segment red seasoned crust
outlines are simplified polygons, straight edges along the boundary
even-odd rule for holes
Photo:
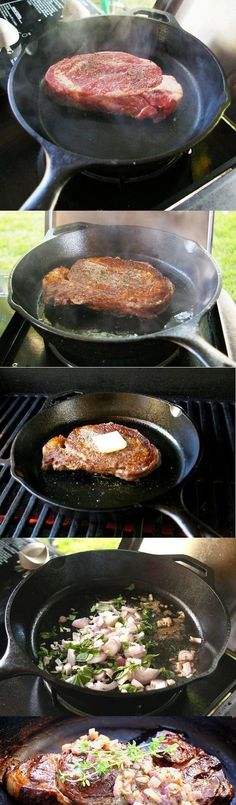
[[[161,455],[159,450],[145,437],[138,431],[120,424],[110,422],[93,425],[87,425],[73,429],[66,439],[63,435],[56,436],[49,440],[43,448],[42,468],[46,470],[51,469],[59,471],[66,470],[83,470],[90,473],[99,473],[103,475],[111,475],[128,481],[135,480],[152,472],[161,463]],[[92,438],[94,434],[103,434],[118,430],[127,443],[127,447],[114,453],[102,454],[96,447]]]
[[[141,58],[125,52],[106,51],[77,55],[60,61],[50,67],[45,75],[44,84],[46,90],[54,99],[58,103],[83,109],[103,111],[110,113],[119,113],[140,120],[150,117],[155,122],[170,115],[179,103],[183,95],[182,87],[173,76],[163,75],[160,67],[150,60]]]
[[[170,302],[174,292],[175,288],[171,281],[149,263],[133,260],[127,260],[116,257],[93,257],[78,259],[70,268],[58,267],[49,272],[43,279],[43,300],[46,305],[85,305],[90,308],[100,311],[112,312],[121,315],[134,315],[146,318],[153,316],[163,311]]]

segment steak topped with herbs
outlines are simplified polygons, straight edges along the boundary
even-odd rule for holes
[[[3,785],[12,797],[27,805],[53,805],[57,803],[64,805],[132,805],[192,805],[229,805],[234,795],[234,789],[222,770],[220,760],[187,743],[179,733],[158,732],[155,737],[147,743],[138,746],[134,740],[127,744],[99,733],[93,728],[74,742],[63,746],[61,754],[38,755],[16,766],[12,757],[3,778]],[[176,758],[182,761],[180,765],[176,762]],[[164,757],[168,762],[164,766]]]

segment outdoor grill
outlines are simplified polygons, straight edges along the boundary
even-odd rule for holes
[[[166,209],[233,209],[235,200],[236,136],[235,92],[235,66],[233,41],[225,46],[223,29],[219,28],[220,15],[225,15],[224,5],[211,11],[211,24],[198,26],[194,17],[189,19],[189,8],[185,9],[185,2],[176,3],[159,0],[157,7],[174,13],[181,24],[207,44],[215,52],[225,71],[232,94],[232,104],[214,130],[197,145],[176,159],[169,161],[163,167],[149,166],[131,175],[121,171],[115,178],[103,168],[82,171],[70,180],[59,196],[56,208],[60,210],[72,210],[82,206],[87,210],[91,209],[91,197],[95,209],[113,210]],[[19,125],[10,112],[6,95],[2,105],[2,136],[0,146],[0,167],[2,179],[1,202],[3,209],[16,209],[22,206],[41,178],[44,168],[44,155],[39,146]],[[20,0],[21,20],[15,18],[14,3],[0,4],[3,9],[3,15],[13,20],[19,31],[19,41],[13,54],[0,53],[0,84],[5,95],[8,75],[16,57],[31,36],[41,34],[45,27],[59,20],[64,0],[53,2],[42,17],[37,16],[37,5],[32,1],[29,5],[27,0]],[[229,29],[234,23],[233,3],[230,3],[227,17]],[[86,0],[81,0],[81,6],[85,6],[87,14],[94,13],[94,6]],[[196,1],[189,5],[195,11]],[[15,176],[19,177],[16,185]]]
[[[60,369],[44,371],[42,380],[36,370],[32,370],[29,379],[27,370],[21,372],[21,378],[10,370],[1,370],[6,393],[3,397],[1,412],[2,419],[1,458],[1,518],[0,535],[10,537],[34,537],[79,536],[136,537],[151,536],[178,537],[183,535],[179,529],[167,516],[142,508],[110,513],[74,513],[62,509],[52,508],[27,492],[10,475],[10,450],[13,439],[24,423],[41,409],[49,393],[60,393],[64,390],[89,391],[97,389],[104,390],[131,390],[158,396],[162,397],[180,405],[193,421],[199,433],[203,449],[200,461],[184,487],[183,497],[187,509],[212,527],[220,535],[225,537],[234,536],[234,419],[233,392],[234,370],[227,370],[227,377],[222,385],[222,370],[190,370],[186,379],[182,378],[182,392],[178,369],[173,370],[172,378],[168,378],[169,372],[161,371],[151,379],[148,370],[142,370],[142,377],[137,373],[134,381],[135,370],[68,370],[64,374],[63,383]],[[212,400],[206,392],[207,381],[212,387]],[[222,399],[223,386],[228,399]]]
[[[189,153],[184,155],[166,167],[165,171],[158,169],[140,176],[112,178],[101,172],[94,173],[84,172],[71,179],[60,195],[56,209],[69,210],[80,207],[90,210],[93,197],[93,207],[106,210],[127,210],[151,209],[155,210],[182,209],[202,209],[206,207],[225,209],[233,207],[234,202],[229,197],[230,184],[236,165],[236,125],[224,117],[214,131]],[[5,142],[0,148],[0,167],[2,179],[1,203],[3,208],[10,209],[20,208],[41,177],[44,158],[38,145],[20,127],[9,112],[7,99],[3,101],[3,131],[5,128]],[[217,178],[221,179],[226,185],[220,193],[221,199],[209,204],[208,197],[214,189],[210,183]],[[201,205],[201,191],[205,193],[203,205]],[[15,186],[15,175],[19,180]]]
[[[16,312],[12,316],[12,311],[7,301],[8,285],[8,277],[3,277],[2,295],[0,297],[0,365],[13,368],[61,366],[72,367],[76,365],[105,367],[126,366],[171,366],[196,367],[202,365],[199,358],[184,347],[165,339],[157,343],[155,339],[120,344],[116,347],[104,350],[102,343],[85,341],[80,348],[71,350],[62,338],[57,342],[45,332],[37,330]],[[70,238],[70,233],[83,237],[83,232],[92,232],[94,224],[98,227],[98,237],[108,223],[107,233],[125,232],[126,227],[131,225],[131,233],[140,232],[140,239],[146,231],[147,249],[156,241],[156,250],[158,255],[159,230],[163,230],[185,238],[190,238],[211,252],[214,227],[214,215],[206,211],[196,212],[194,216],[189,212],[124,212],[114,211],[109,214],[101,212],[58,212],[45,215],[45,243],[50,243],[51,238],[64,236]],[[217,301],[202,317],[200,325],[201,336],[212,346],[216,348],[224,355],[236,362],[236,347],[235,306],[232,298],[223,288]]]

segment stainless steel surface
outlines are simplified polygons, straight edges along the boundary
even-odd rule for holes
[[[85,222],[101,224],[120,225],[132,225],[155,228],[173,232],[188,238],[195,240],[202,246],[207,248],[211,239],[213,220],[212,213],[206,210],[197,212],[193,216],[191,212],[187,211],[182,212],[142,211],[108,211],[80,211],[55,211],[46,215],[47,227],[56,227],[76,222]],[[157,238],[157,247],[158,245],[158,236]]]
[[[217,537],[214,541],[214,545],[212,540],[198,539],[162,539],[144,538],[140,550],[144,552],[151,553],[156,555],[167,554],[185,554],[200,560],[213,569],[215,576],[215,588],[222,597],[230,614],[232,625],[228,648],[236,658],[236,540],[228,538],[222,539]]]
[[[227,351],[227,355],[233,360],[236,361],[236,307],[235,303],[229,294],[223,289],[222,290],[217,303],[219,313],[225,342]],[[235,575],[236,573],[236,567],[235,569]]]
[[[176,0],[166,0],[163,8],[168,8],[168,11],[175,13],[176,18],[183,28],[198,38],[212,50],[218,58],[228,77],[236,68],[236,5],[235,0],[202,0],[186,0],[176,3]]]
[[[181,210],[189,210],[199,211],[207,209],[222,210],[236,210],[236,168],[230,168],[218,177],[216,177],[202,187],[194,191],[184,198],[177,202],[168,209],[171,210],[176,209]]]

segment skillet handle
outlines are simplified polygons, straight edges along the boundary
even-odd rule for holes
[[[52,395],[51,395],[47,398],[46,399],[43,405],[43,408],[44,412],[47,408],[51,408],[56,402],[61,402],[66,401],[66,400],[76,396],[80,396],[84,393],[79,391],[74,390],[70,390],[68,391],[62,392],[58,394]]]
[[[140,8],[133,10],[133,16],[140,16],[153,19],[159,22],[164,22],[176,27],[179,28],[181,27],[174,16],[168,12],[158,9],[155,3],[155,7],[152,9],[144,9]]]
[[[56,205],[60,192],[71,177],[85,167],[93,163],[89,159],[84,160],[76,154],[70,153],[61,148],[42,139],[41,138],[40,143],[44,150],[46,161],[46,167],[44,175],[38,186],[20,209],[23,210],[42,210],[53,211]]]
[[[214,570],[210,567],[204,563],[194,557],[187,555],[183,554],[172,554],[171,559],[176,563],[180,562],[190,568],[194,573],[198,575],[204,579],[215,589],[215,577]]]
[[[6,651],[0,661],[0,681],[10,678],[27,675],[36,676],[44,676],[44,672],[25,657],[25,656],[15,644],[13,645],[9,639]]]
[[[181,529],[186,537],[197,538],[218,538],[222,536],[213,529],[204,523],[196,517],[180,506],[163,504],[158,502],[152,505],[152,507],[157,509],[171,518]]]
[[[198,358],[205,367],[210,368],[236,368],[236,363],[210,344],[201,334],[199,328],[195,329],[189,322],[185,325],[172,329],[170,337],[167,335],[168,340],[173,341],[181,346],[185,347]]]

